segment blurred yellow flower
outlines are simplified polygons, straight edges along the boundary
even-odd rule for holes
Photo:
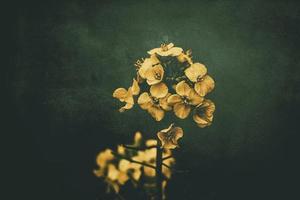
[[[134,163],[124,159],[121,159],[119,163],[119,167],[120,171],[125,173],[127,175],[127,172],[134,180],[138,181],[141,175],[141,165],[139,164]],[[120,177],[123,182],[125,183],[128,179],[129,177],[127,176],[127,180],[125,175],[122,177]]]
[[[120,188],[119,186],[120,182],[118,180],[120,176],[120,171],[114,166],[116,165],[110,164],[108,166],[106,181],[114,190],[117,193],[119,193]]]
[[[113,97],[118,99],[122,102],[124,102],[126,103],[125,106],[121,107],[119,110],[120,112],[124,112],[124,111],[132,108],[134,104],[134,100],[133,97],[134,95],[138,95],[140,91],[140,88],[136,80],[134,78],[133,81],[132,86],[127,89],[129,90],[127,90],[124,88],[117,88],[113,93]]]
[[[137,131],[134,136],[134,144],[132,145],[137,146],[139,146],[141,144],[142,140],[142,136],[141,132]]]
[[[103,176],[106,168],[109,162],[114,159],[114,154],[113,156],[112,151],[111,149],[107,149],[101,152],[97,155],[96,162],[99,167],[99,169],[95,170],[94,169],[94,174],[98,177],[99,177]]]
[[[197,93],[201,96],[204,97],[205,95],[213,90],[215,86],[215,83],[212,77],[208,75],[205,75],[205,76],[197,80],[197,83],[195,83],[194,88]]]
[[[176,116],[182,119],[185,119],[189,114],[191,110],[191,106],[195,106],[200,104],[203,100],[203,97],[199,96],[195,91],[195,90],[188,85],[185,81],[182,81],[177,84],[175,89],[177,94],[174,94],[168,97],[167,101],[170,106],[174,106],[174,112]]]
[[[114,154],[113,156],[112,151],[111,149],[107,149],[99,153],[96,159],[96,162],[98,166],[103,168],[104,167],[106,166],[107,162],[113,160],[114,158]]]
[[[148,51],[148,54],[153,55],[153,54],[157,54],[161,56],[178,56],[182,53],[183,49],[178,47],[174,47],[174,44],[172,43],[167,44],[169,45],[163,44],[161,44],[161,47],[152,49],[153,50]]]
[[[179,146],[177,141],[182,137],[183,137],[183,129],[179,127],[174,127],[174,124],[172,124],[166,129],[164,129],[158,132],[157,135],[159,139],[161,142],[161,147],[167,149],[173,149]]]
[[[204,64],[199,63],[195,63],[191,65],[184,71],[184,72],[186,76],[187,76],[189,80],[193,82],[197,82],[197,80],[201,79],[205,74],[206,76],[207,70],[207,69]]]
[[[150,139],[145,142],[146,147],[155,146],[157,145],[157,140],[153,139]]]
[[[170,93],[168,93],[168,88],[165,83],[160,83],[150,87],[150,94],[146,92],[142,93],[139,97],[138,99],[138,103],[142,109],[147,110],[152,117],[157,121],[159,121],[163,119],[164,115],[164,110],[168,111],[172,109],[169,105],[168,106],[167,100],[170,95]]]
[[[117,150],[118,154],[123,155],[125,154],[126,150],[124,146],[122,145],[118,145]]]
[[[195,114],[193,115],[193,119],[197,124],[199,127],[203,128],[207,126],[211,125],[213,118],[213,114],[215,110],[215,105],[211,100],[207,99],[205,99],[202,104],[199,105],[195,110]]]

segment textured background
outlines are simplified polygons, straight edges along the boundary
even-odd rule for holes
[[[185,135],[181,142],[181,149],[175,152],[179,169],[189,169],[189,174],[175,174],[168,189],[170,199],[280,199],[293,199],[297,185],[296,178],[299,136],[295,124],[299,118],[299,90],[296,86],[299,81],[299,36],[300,13],[299,4],[294,1],[175,1],[168,0],[136,1],[75,1],[29,2],[17,4],[17,23],[13,25],[17,53],[13,57],[13,67],[9,68],[7,75],[11,108],[7,116],[10,136],[15,139],[13,145],[9,147],[9,157],[16,168],[14,173],[18,176],[9,180],[16,189],[10,194],[20,194],[31,199],[75,199],[94,200],[104,192],[104,185],[92,175],[92,171],[95,167],[95,157],[99,151],[107,147],[112,147],[119,143],[129,143],[135,130],[141,130],[147,138],[154,137],[154,133],[174,121],[185,130]],[[204,63],[216,81],[216,89],[209,96],[217,105],[214,123],[210,128],[198,129],[191,119],[183,121],[168,116],[159,124],[155,123],[149,115],[137,107],[123,114],[118,113],[119,103],[111,95],[114,89],[121,86],[128,87],[135,72],[133,64],[135,60],[146,55],[147,50],[158,46],[165,41],[172,42],[185,49],[192,48],[194,60]]]

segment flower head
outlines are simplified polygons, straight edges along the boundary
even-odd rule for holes
[[[161,47],[152,49],[153,50],[148,51],[148,54],[153,55],[153,54],[157,54],[161,56],[178,56],[182,53],[183,49],[178,47],[174,47],[174,44],[172,43],[167,44],[169,45],[165,44],[161,44]]]
[[[124,111],[132,108],[134,104],[134,100],[133,97],[134,95],[138,95],[140,91],[140,88],[137,81],[134,78],[133,81],[132,86],[127,89],[129,90],[127,90],[124,88],[117,88],[113,93],[113,97],[119,99],[119,101],[127,103],[125,104],[126,105],[122,107],[118,110],[121,112],[125,112]]]
[[[138,74],[139,74],[141,78],[146,79],[146,71],[151,68],[159,64],[160,64],[160,62],[158,58],[157,59],[156,55],[151,55],[150,58],[146,58],[146,59],[142,61],[144,62],[139,61],[138,60],[136,65],[138,69]]]
[[[138,103],[142,109],[147,110],[156,121],[159,121],[163,119],[165,110],[167,111],[173,109],[168,105],[167,100],[170,95],[170,93],[168,93],[168,88],[164,83],[160,83],[150,87],[150,94],[146,92],[142,93],[139,97],[138,99]]]
[[[96,159],[97,165],[100,167],[104,168],[108,162],[114,159],[114,154],[113,156],[112,151],[111,149],[107,149],[99,153]]]
[[[159,83],[163,80],[164,74],[164,69],[161,64],[158,64],[154,66],[147,69],[146,73],[145,71],[145,76],[146,80],[149,85],[154,85]]]
[[[195,112],[193,116],[193,120],[196,122],[199,127],[203,128],[207,126],[211,125],[213,118],[213,114],[215,110],[215,105],[211,100],[207,99],[205,99],[202,104],[199,105],[195,110]]]
[[[157,133],[157,135],[161,142],[162,148],[169,149],[173,149],[179,146],[177,141],[182,137],[183,137],[183,129],[179,127],[174,127],[174,124],[172,124],[166,129],[164,129]]]
[[[197,93],[201,96],[204,97],[205,95],[213,90],[215,86],[215,83],[212,77],[208,75],[205,75],[205,76],[197,80],[197,83],[195,83],[194,88]]]
[[[197,80],[202,78],[207,73],[207,69],[204,64],[199,63],[195,63],[191,65],[184,71],[184,72],[186,76],[187,76],[189,80],[193,82],[197,82]]]
[[[203,97],[202,97],[196,93],[194,89],[189,86],[185,81],[182,81],[177,84],[175,89],[177,94],[174,94],[169,97],[167,101],[169,105],[173,105],[174,107],[174,112],[176,116],[182,119],[185,119],[189,114],[191,110],[191,106],[196,106],[202,103],[203,99]]]

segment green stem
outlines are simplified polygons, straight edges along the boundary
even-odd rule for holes
[[[157,192],[156,199],[158,200],[162,200],[163,193],[162,192],[162,183],[163,179],[162,172],[162,153],[163,149],[159,147],[161,146],[159,145],[157,146],[156,161],[156,180]],[[158,143],[158,145],[160,141],[158,140],[157,139]]]

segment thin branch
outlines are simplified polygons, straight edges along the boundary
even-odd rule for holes
[[[162,160],[166,160],[173,157],[172,155],[164,157],[163,156]]]
[[[118,154],[114,152],[113,153],[115,156],[120,158],[123,159],[127,160],[134,163],[149,167],[155,169],[156,169],[156,167],[152,165],[142,162],[136,161],[132,159]]]
[[[155,148],[158,146],[156,145],[154,145],[143,148],[140,148],[129,145],[123,145],[125,148],[137,151],[148,149]]]
[[[162,165],[168,168],[175,173],[186,173],[189,171],[185,170],[177,170],[171,167],[164,163],[162,163]]]

